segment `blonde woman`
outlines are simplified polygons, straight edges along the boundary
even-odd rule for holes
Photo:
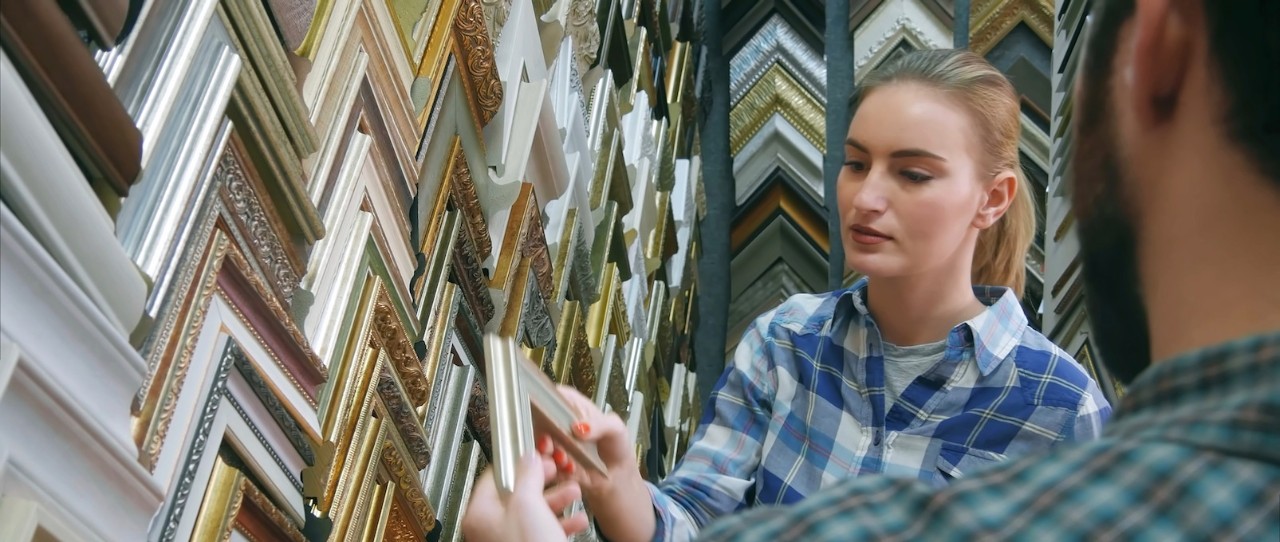
[[[935,50],[910,53],[868,75],[855,94],[837,194],[846,264],[867,276],[849,288],[818,295],[796,295],[754,321],[714,390],[700,426],[680,464],[657,486],[642,479],[622,419],[601,412],[574,390],[564,392],[583,414],[575,432],[578,438],[595,442],[611,473],[607,480],[579,473],[576,480],[602,534],[612,542],[691,539],[711,520],[748,507],[794,503],[842,479],[871,474],[918,479],[940,487],[1001,460],[1045,451],[1063,442],[1096,438],[1111,410],[1097,386],[1074,360],[1029,326],[1020,306],[1026,254],[1034,236],[1034,205],[1018,164],[1019,100],[1010,82],[982,58],[965,50]],[[468,538],[487,539],[487,523],[467,518]],[[562,473],[575,471],[564,454],[541,446]],[[489,502],[473,501],[471,515],[484,519]],[[581,519],[564,524],[569,531],[581,526]]]

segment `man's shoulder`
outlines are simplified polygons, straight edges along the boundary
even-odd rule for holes
[[[1021,538],[1052,533],[1055,537],[1089,539],[1201,533],[1192,538],[1214,533],[1213,528],[1237,529],[1248,538],[1277,532],[1277,525],[1256,522],[1258,518],[1274,517],[1275,488],[1280,481],[1280,466],[1254,460],[1232,457],[1178,442],[1156,442],[1112,436],[1105,439],[1056,448],[1044,454],[1005,462],[936,490],[916,481],[877,476],[853,479],[811,496],[792,508],[761,509],[715,525],[706,532],[711,540],[846,540],[866,537],[957,540]],[[1209,493],[1222,494],[1223,499],[1203,499]],[[1231,492],[1216,491],[1212,488],[1231,487]],[[1269,486],[1271,502],[1266,501]]]

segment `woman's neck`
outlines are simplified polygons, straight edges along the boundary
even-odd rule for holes
[[[868,309],[874,317],[884,341],[901,346],[917,345],[944,340],[953,327],[980,314],[987,307],[974,295],[969,277],[942,278],[923,276],[888,278],[871,278],[868,285]]]

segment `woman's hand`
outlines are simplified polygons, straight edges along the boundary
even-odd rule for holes
[[[572,475],[580,483],[584,497],[606,539],[618,542],[634,540],[652,540],[656,524],[656,515],[647,484],[640,474],[634,446],[625,424],[617,414],[603,412],[589,399],[572,387],[559,386],[559,390],[569,405],[578,415],[578,420],[571,428],[574,437],[584,442],[593,442],[609,475],[605,477],[572,463],[562,449],[551,450],[553,461],[563,474]],[[539,451],[546,454],[549,448],[539,441]]]
[[[536,542],[563,540],[568,536],[585,530],[587,526],[586,514],[578,513],[568,519],[560,519],[561,512],[581,497],[581,491],[576,482],[567,480],[549,488],[545,487],[556,479],[556,467],[548,457],[531,454],[522,460],[517,473],[515,488],[510,495],[501,495],[494,480],[492,468],[488,469],[477,482],[462,524],[463,533],[467,540],[478,542]]]
[[[582,441],[594,443],[598,453],[609,474],[608,479],[587,469],[578,469],[579,466],[570,464],[569,469],[565,468],[564,452],[558,449],[554,450],[553,457],[558,468],[565,474],[574,474],[580,470],[580,474],[575,478],[581,483],[583,491],[588,496],[611,493],[611,483],[619,478],[638,477],[638,465],[634,445],[630,440],[626,425],[616,413],[604,413],[590,400],[573,387],[560,385],[558,390],[578,416],[578,421],[571,427],[573,436]]]

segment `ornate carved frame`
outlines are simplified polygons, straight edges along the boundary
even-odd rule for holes
[[[405,471],[426,469],[430,463],[430,452],[421,414],[431,398],[431,385],[381,276],[366,274],[355,314],[355,321],[342,356],[346,368],[332,384],[321,420],[326,440],[338,444],[332,465],[327,466],[327,478],[320,504],[334,521],[334,534],[355,536],[355,526],[386,520],[386,515],[375,521],[368,514],[379,512],[381,504],[364,500],[377,476],[374,471],[380,460],[395,475],[392,490],[412,511],[411,520],[424,534],[434,523],[434,512],[426,502],[419,482],[403,483]]]
[[[234,198],[211,201],[204,211],[198,239],[207,241],[188,244],[187,263],[175,285],[177,293],[169,306],[163,308],[156,329],[142,348],[148,362],[148,373],[133,405],[134,423],[133,434],[140,451],[140,462],[149,469],[154,469],[171,423],[179,392],[183,388],[194,347],[216,289],[224,292],[241,318],[250,322],[278,366],[283,369],[293,387],[305,397],[310,408],[314,408],[319,386],[327,379],[328,373],[274,290],[262,277],[263,265],[246,257],[254,249],[271,250],[270,237],[259,230],[247,235],[237,226],[246,222],[224,203]],[[218,190],[226,190],[236,183],[222,184],[219,180],[235,175],[229,168],[224,176],[214,178]],[[238,151],[233,145],[227,152],[235,156]]]

